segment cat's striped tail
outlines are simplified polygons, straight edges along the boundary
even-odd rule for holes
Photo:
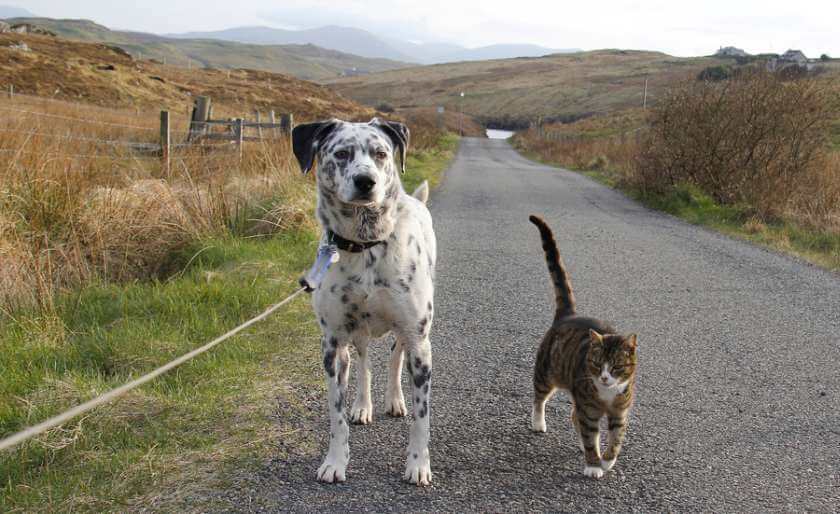
[[[542,241],[542,246],[545,253],[548,269],[554,285],[556,301],[556,318],[560,318],[574,314],[576,306],[572,287],[569,281],[567,273],[552,232],[543,219],[532,214],[528,219],[539,228]]]

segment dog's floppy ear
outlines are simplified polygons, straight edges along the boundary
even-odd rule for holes
[[[408,127],[402,123],[389,121],[382,121],[377,118],[373,118],[369,123],[378,128],[389,137],[395,149],[399,150],[400,155],[401,171],[405,174],[406,155],[409,144],[410,134]]]
[[[311,169],[320,144],[338,125],[338,120],[333,120],[302,124],[294,127],[292,131],[292,137],[293,151],[304,174]]]

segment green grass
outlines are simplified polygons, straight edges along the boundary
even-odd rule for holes
[[[312,386],[318,377],[318,333],[306,298],[299,298],[272,318],[106,407],[101,408],[0,456],[0,511],[63,510],[121,510],[140,505],[136,499],[168,484],[179,490],[199,479],[207,481],[206,468],[216,473],[228,464],[244,465],[278,441],[270,407],[288,384]],[[210,240],[182,255],[183,262],[196,255],[181,275],[170,281],[131,284],[127,286],[98,285],[61,297],[53,314],[20,312],[4,325],[0,337],[0,433],[8,434],[44,419],[152,369],[216,337],[289,294],[314,251],[315,235],[295,232],[263,241],[236,239]]]
[[[694,224],[711,228],[731,236],[743,239],[780,251],[795,255],[817,265],[833,270],[840,270],[840,235],[818,230],[787,219],[780,219],[764,223],[753,216],[753,209],[746,205],[722,205],[696,187],[686,184],[681,184],[665,194],[646,193],[623,182],[619,173],[612,171],[575,170],[609,187],[621,190],[630,197],[651,208],[666,212]],[[519,140],[514,139],[514,147],[527,158],[547,165],[558,166],[558,163],[545,159],[537,152],[528,150]]]
[[[730,206],[718,204],[714,199],[697,188],[689,185],[680,185],[665,195],[644,194],[638,191],[629,191],[630,195],[649,207],[667,212],[694,224],[712,228],[721,232],[778,250],[793,254],[818,265],[834,270],[840,270],[840,235],[824,232],[800,225],[789,220],[760,221],[753,216],[751,207],[743,205]]]
[[[410,153],[407,159],[406,173],[402,178],[404,188],[409,194],[425,180],[429,181],[431,188],[435,188],[440,182],[443,172],[453,157],[459,142],[459,138],[456,134],[446,133],[439,138],[436,149]]]
[[[293,426],[292,419],[309,414],[301,404],[297,392],[322,389],[319,334],[307,297],[299,298],[258,325],[107,406],[103,406],[48,433],[0,455],[0,512],[61,511],[126,511],[155,505],[154,510],[212,509],[213,496],[201,492],[222,489],[244,470],[258,469],[267,458],[284,458],[286,450],[317,452],[312,435]],[[171,257],[174,274],[167,280],[139,282],[126,285],[98,284],[60,295],[53,311],[17,311],[0,325],[0,434],[7,435],[39,422],[151,370],[199,346],[263,311],[295,290],[297,278],[307,269],[316,250],[317,234],[313,231],[298,231],[261,239],[228,237],[202,241]],[[457,136],[444,135],[436,149],[411,154],[403,180],[409,193],[425,179],[436,186],[457,145]]]
[[[840,270],[840,235],[814,229],[788,220],[780,219],[769,222],[763,222],[754,217],[753,210],[747,205],[722,205],[695,186],[683,184],[664,194],[646,193],[622,183],[615,174],[608,171],[586,171],[582,173],[610,187],[621,189],[626,194],[648,207],[669,213],[693,224],[710,228],[734,237],[744,239],[780,251],[798,256],[810,262],[835,271]]]

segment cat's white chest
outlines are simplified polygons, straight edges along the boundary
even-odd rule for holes
[[[626,391],[628,384],[627,382],[621,383],[617,383],[612,386],[607,386],[593,380],[597,393],[599,399],[607,405],[612,405],[616,397],[622,394]]]

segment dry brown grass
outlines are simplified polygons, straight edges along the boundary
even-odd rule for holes
[[[232,145],[198,146],[174,150],[171,169],[167,172],[156,155],[116,144],[95,141],[154,142],[156,135],[156,116],[18,97],[0,100],[0,110],[6,109],[0,127],[0,306],[9,311],[28,304],[49,308],[56,292],[94,280],[128,280],[161,274],[173,252],[198,239],[231,232],[247,235],[264,234],[309,223],[311,181],[301,179],[285,138],[245,145],[242,158]],[[37,112],[51,116],[27,114]],[[88,123],[72,119],[96,121]]]

